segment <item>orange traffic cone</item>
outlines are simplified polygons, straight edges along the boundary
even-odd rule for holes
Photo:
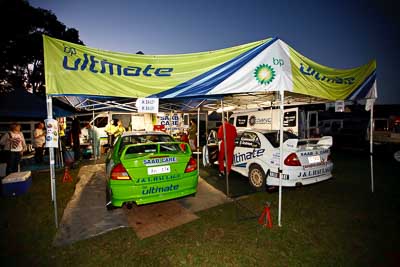
[[[270,211],[270,203],[268,202],[265,203],[264,209],[260,216],[258,220],[258,223],[266,227],[271,228],[272,228],[272,221]]]
[[[73,181],[72,177],[69,172],[69,167],[66,166],[65,168],[64,175],[62,181],[64,183],[68,182],[72,182]]]

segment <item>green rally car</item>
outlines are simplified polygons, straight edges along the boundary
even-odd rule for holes
[[[129,204],[134,203],[138,205],[145,204],[177,198],[189,195],[196,194],[198,179],[197,163],[192,154],[190,147],[187,143],[177,142],[169,135],[162,132],[126,132],[115,141],[114,145],[108,152],[106,160],[107,194],[107,208],[120,207],[124,204]]]

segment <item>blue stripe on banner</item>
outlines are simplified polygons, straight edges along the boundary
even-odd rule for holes
[[[349,95],[346,99],[346,100],[350,100],[363,99],[368,94],[374,83],[376,79],[376,71],[373,71],[358,88]]]
[[[198,76],[175,87],[154,95],[149,97],[168,98],[183,97],[201,95],[205,95],[211,90],[235,72],[268,47],[278,40],[278,38],[273,38],[272,40],[250,50],[238,56],[233,59],[222,64],[217,67],[206,72]]]

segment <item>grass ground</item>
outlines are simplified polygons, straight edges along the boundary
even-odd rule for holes
[[[271,201],[274,226],[268,230],[258,225],[256,219],[238,220],[250,214],[246,209],[238,209],[234,202],[198,213],[200,219],[144,240],[139,240],[131,228],[119,229],[94,238],[63,247],[55,247],[51,246],[55,233],[52,203],[50,199],[50,184],[47,172],[38,172],[33,174],[33,184],[28,194],[14,198],[1,198],[0,239],[1,266],[197,266],[400,266],[399,228],[400,224],[400,195],[398,191],[400,183],[400,164],[389,158],[375,158],[375,194],[370,193],[369,172],[369,158],[363,154],[344,152],[337,152],[332,156],[335,164],[334,179],[315,185],[296,189],[284,190],[282,212],[282,228],[277,227],[277,213],[278,193],[255,193],[238,201],[254,213],[261,214],[264,201]],[[61,220],[63,210],[73,193],[76,179],[73,183],[57,183],[59,215]],[[77,174],[77,168],[71,172],[74,178]],[[62,172],[58,172],[57,177],[61,180]]]

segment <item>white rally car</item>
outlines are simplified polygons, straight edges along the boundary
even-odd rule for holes
[[[232,170],[237,172],[249,178],[250,185],[257,189],[261,190],[268,186],[279,186],[279,181],[278,174],[280,163],[279,131],[263,130],[246,130],[238,134],[238,138],[235,141],[236,145],[234,151]],[[321,138],[307,139],[300,139],[295,135],[288,132],[284,132],[283,154],[284,162],[282,180],[282,186],[291,187],[311,184],[326,180],[332,177],[331,173],[333,166],[330,155],[330,148],[332,145],[332,136],[326,136]],[[217,163],[219,145],[214,138],[209,138],[208,143],[203,149],[203,162],[205,166],[213,163]]]

